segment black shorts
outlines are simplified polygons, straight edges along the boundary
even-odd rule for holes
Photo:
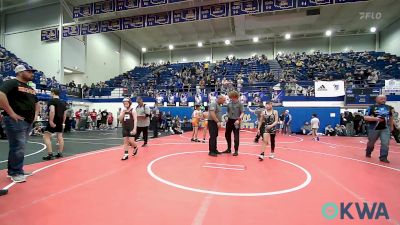
[[[63,131],[63,124],[61,123],[56,123],[56,127],[54,127],[54,128],[49,125],[51,124],[47,124],[46,129],[45,127],[45,132],[54,133],[62,133]]]
[[[132,136],[131,131],[134,129],[124,128],[123,127],[122,132],[123,137],[135,137],[135,135],[133,135]]]

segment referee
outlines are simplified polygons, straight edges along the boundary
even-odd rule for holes
[[[231,134],[233,131],[234,135],[234,145],[235,151],[233,155],[234,156],[238,156],[239,140],[240,124],[244,115],[244,109],[243,104],[239,102],[239,93],[236,91],[232,91],[228,93],[228,95],[231,100],[229,104],[227,106],[227,112],[228,120],[226,124],[225,138],[226,138],[227,143],[228,147],[226,151],[222,152],[223,153],[231,153]]]
[[[209,129],[210,136],[209,143],[209,155],[215,157],[221,153],[217,150],[217,146],[218,128],[222,126],[221,125],[222,123],[221,106],[225,101],[225,97],[223,96],[219,96],[217,100],[209,105],[208,130]]]

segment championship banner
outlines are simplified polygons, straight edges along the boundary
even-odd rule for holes
[[[199,20],[199,8],[197,7],[195,8],[184,9],[178,10],[174,10],[173,13],[173,23],[178,23],[194,21]]]
[[[335,0],[336,5],[337,4],[350,3],[360,2],[367,1],[369,0]]]
[[[292,9],[296,8],[295,0],[264,0],[263,11],[275,11]]]
[[[92,4],[87,4],[78,6],[73,8],[73,18],[77,18],[84,17],[92,16],[93,14],[93,4],[91,3]]]
[[[345,94],[344,81],[342,80],[338,80],[340,81],[316,81],[315,84],[315,97],[333,97],[344,96]]]
[[[100,33],[100,23],[98,22],[92,22],[94,23],[82,24],[81,27],[81,35],[85,35],[90,34]]]
[[[168,0],[141,0],[141,7],[148,7],[161,5],[169,3],[166,1]]]
[[[130,17],[122,18],[123,28],[124,29],[130,29],[141,28],[145,27],[145,16],[132,16],[134,17]]]
[[[261,1],[257,0],[244,0],[246,1],[241,1],[231,2],[231,16],[242,15],[247,14],[251,14],[260,13],[261,11]]]
[[[112,20],[101,21],[100,24],[100,31],[103,32],[108,32],[121,30],[121,24],[122,19],[114,19]]]
[[[206,6],[201,6],[200,9],[200,18],[201,20],[218,18],[227,17],[229,16],[229,3],[225,3],[223,4],[212,5]]]
[[[51,28],[53,29],[41,30],[41,41],[58,41],[59,37],[59,33],[58,28]]]
[[[94,14],[101,14],[105,13],[114,12],[115,10],[115,1],[113,0],[104,0],[106,1],[92,3],[94,4]]]
[[[188,106],[188,98],[187,94],[182,94],[180,97],[179,106]]]
[[[73,26],[69,26],[63,27],[63,37],[79,36],[80,34],[80,25],[71,25]]]
[[[168,97],[168,101],[167,106],[176,106],[175,101],[175,96],[173,95],[169,95]]]
[[[334,0],[297,0],[298,2],[297,6],[301,8],[302,7],[312,7],[324,5],[329,5],[334,3]]]
[[[385,85],[384,89],[385,93],[389,94],[393,93],[397,94],[399,93],[400,95],[400,80],[390,79],[392,80],[385,80]]]
[[[116,0],[116,9],[117,11],[121,11],[133,9],[139,8],[139,6],[140,0]]]
[[[157,26],[162,25],[171,24],[171,12],[162,12],[164,13],[153,14],[147,15],[147,22],[146,26]]]

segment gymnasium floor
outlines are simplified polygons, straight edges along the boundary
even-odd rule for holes
[[[365,138],[322,137],[320,143],[312,142],[309,136],[277,136],[277,159],[258,162],[257,155],[260,151],[260,145],[252,143],[255,133],[251,131],[242,131],[240,153],[238,157],[223,154],[215,158],[207,156],[208,144],[190,142],[191,132],[150,140],[148,148],[140,148],[138,155],[126,161],[120,161],[123,151],[120,145],[119,131],[75,133],[66,135],[66,157],[62,159],[37,163],[44,154],[41,138],[33,138],[29,147],[26,170],[36,172],[33,176],[28,178],[28,182],[21,184],[11,184],[5,170],[0,170],[0,188],[10,187],[8,195],[0,197],[0,225],[61,225],[80,224],[84,225],[161,224],[204,224],[208,225],[245,224],[305,224],[400,224],[400,147],[392,141],[389,158],[390,164],[379,163],[378,151],[374,151],[371,160],[364,157]],[[322,214],[323,204],[333,202],[337,204],[353,202],[363,203],[384,202],[390,219],[368,220],[359,219],[354,206],[350,210],[355,219],[341,220],[339,216],[331,220],[326,219]],[[6,142],[1,142],[0,167],[4,169],[7,149]],[[221,130],[219,138],[219,151],[225,150],[226,144]]]

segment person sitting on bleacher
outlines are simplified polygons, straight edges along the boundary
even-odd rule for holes
[[[333,129],[331,125],[327,125],[327,127],[325,127],[325,135],[328,136],[335,136],[335,129]]]
[[[336,135],[339,136],[347,136],[346,127],[343,125],[336,124],[335,129]]]

